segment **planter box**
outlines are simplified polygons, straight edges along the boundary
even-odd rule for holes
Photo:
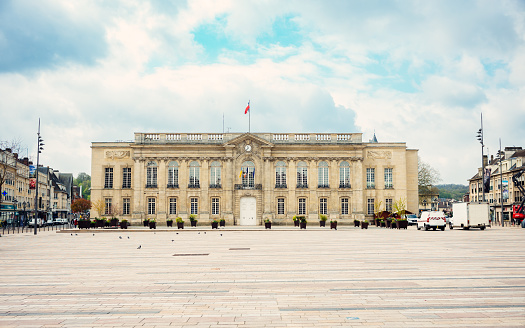
[[[299,227],[300,223],[298,220],[295,220],[294,222],[294,226],[297,227]]]
[[[144,220],[143,223],[144,227],[147,227],[148,226],[148,222],[150,221]]]
[[[120,222],[120,228],[123,229],[127,229],[128,226],[128,222]]]
[[[334,229],[337,230],[337,222],[331,222],[330,225],[330,229]]]
[[[397,222],[397,225],[398,229],[407,229],[408,225],[408,220],[401,220]]]
[[[212,222],[211,225],[212,225],[212,229],[218,229],[218,222]]]
[[[106,222],[103,220],[96,220],[95,225],[98,229],[99,227],[103,228],[105,226]]]
[[[167,225],[167,227],[172,227],[173,225],[173,221],[166,221]]]
[[[197,225],[197,220],[192,220],[191,222],[190,220],[191,227],[196,227]]]
[[[225,221],[219,221],[220,228],[221,227],[225,227]]]
[[[367,229],[369,224],[368,222],[362,222],[361,225],[361,229]]]
[[[150,220],[149,224],[149,228],[152,229],[156,229],[156,222],[151,222]]]
[[[361,221],[357,220],[354,220],[354,227],[359,227],[360,225]]]
[[[110,224],[112,226],[118,226],[119,224],[119,220],[117,219],[111,219]]]
[[[320,222],[319,220],[320,227],[325,227],[326,225],[326,221],[321,220]]]
[[[177,228],[180,229],[184,229],[184,222],[177,222]]]
[[[87,220],[79,220],[78,223],[78,228],[81,229],[89,229],[90,227],[91,222]]]
[[[307,223],[300,222],[300,229],[306,229]]]
[[[265,229],[271,229],[271,222],[265,222]]]

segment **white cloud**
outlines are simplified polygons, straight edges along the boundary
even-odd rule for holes
[[[0,73],[0,107],[3,119],[11,123],[3,127],[0,140],[20,135],[32,150],[38,118],[42,117],[42,131],[46,144],[43,161],[62,172],[90,171],[90,141],[132,140],[134,132],[186,131],[222,132],[222,114],[233,131],[247,131],[248,119],[242,112],[249,98],[252,105],[252,132],[362,131],[366,142],[375,131],[380,141],[407,142],[407,147],[419,149],[421,157],[439,170],[444,182],[463,183],[474,174],[480,162],[480,148],[474,136],[479,126],[479,114],[483,112],[488,147],[493,154],[500,135],[504,144],[525,146],[522,123],[525,119],[525,50],[523,8],[516,3],[431,1],[419,2],[363,2],[279,1],[254,2],[238,1],[194,1],[172,4],[164,2],[150,3],[136,0],[110,4],[86,2],[73,6],[67,1],[52,4],[71,21],[77,21],[78,31],[85,31],[84,22],[91,22],[93,31],[106,31],[90,44],[106,44],[105,52],[96,52],[95,62],[78,61],[72,56],[58,66],[46,65],[29,72],[15,69],[12,73]],[[227,42],[215,60],[204,59],[209,45],[197,43],[193,33],[204,24],[216,24]],[[283,46],[272,24],[284,15],[288,15],[299,30],[300,41]],[[402,91],[401,83],[410,84],[413,90]],[[493,72],[487,70],[486,63],[497,63]],[[42,17],[41,25],[45,27],[46,17]]]

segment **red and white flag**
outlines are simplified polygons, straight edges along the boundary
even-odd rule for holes
[[[245,114],[247,114],[249,112],[250,108],[250,101],[249,101],[247,106],[245,110]]]

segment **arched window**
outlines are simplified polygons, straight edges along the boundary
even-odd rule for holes
[[[344,161],[340,163],[340,179],[339,188],[349,188],[351,187],[350,182],[350,166],[348,162]]]
[[[221,163],[217,161],[215,161],[211,163],[210,168],[210,188],[221,188]]]
[[[146,188],[157,188],[157,164],[155,161],[151,161],[147,163],[147,167]]]
[[[197,161],[193,161],[190,163],[189,178],[189,188],[200,188],[200,165]]]
[[[179,187],[178,178],[178,163],[175,161],[170,161],[168,165],[168,178],[167,187],[170,188],[177,188]]]
[[[245,161],[242,165],[241,168],[241,172],[240,174],[242,179],[242,183],[243,187],[248,187],[253,188],[254,186],[255,166],[253,162],[249,161]]]
[[[285,188],[287,187],[286,182],[286,166],[285,162],[281,161],[280,161],[276,163],[276,176],[275,187],[278,188]]]
[[[329,171],[329,167],[327,162],[322,161],[319,163],[318,172],[318,188],[329,188],[329,175],[328,177]]]
[[[308,188],[308,168],[306,162],[305,162],[300,161],[297,165],[297,188]]]

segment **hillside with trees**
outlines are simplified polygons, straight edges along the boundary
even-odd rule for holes
[[[439,190],[439,198],[454,199],[459,201],[463,200],[463,196],[467,193],[468,193],[468,186],[464,185],[454,184],[444,184],[440,185],[436,185],[436,186]]]

